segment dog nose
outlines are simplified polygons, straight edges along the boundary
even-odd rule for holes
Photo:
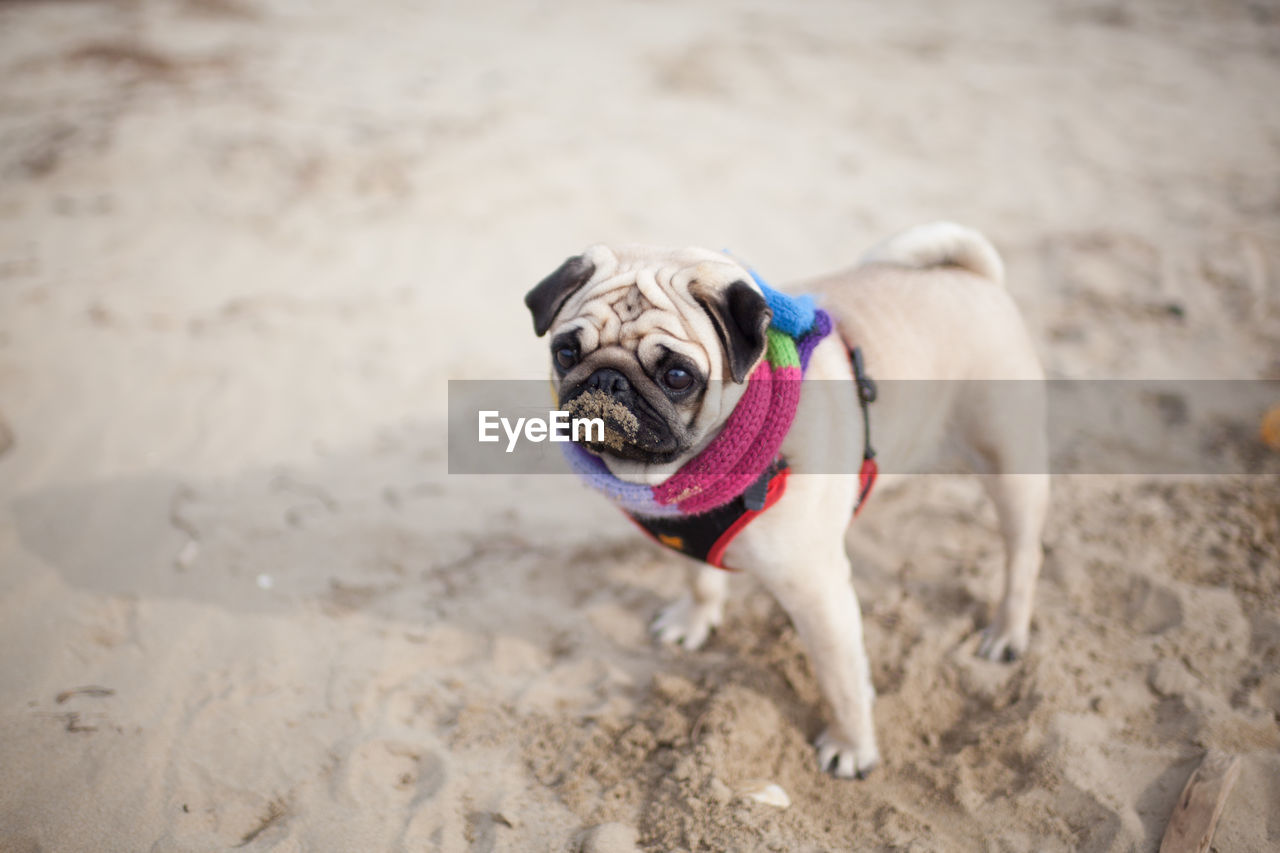
[[[632,388],[626,377],[618,370],[611,368],[601,368],[592,374],[585,383],[586,388],[590,390],[598,390],[616,398],[622,398],[630,395]]]

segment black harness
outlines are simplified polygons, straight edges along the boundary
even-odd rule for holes
[[[722,569],[733,570],[722,563],[724,553],[730,543],[748,524],[778,501],[785,492],[789,467],[784,457],[779,457],[739,496],[723,506],[695,516],[643,517],[626,513],[631,520],[655,541],[694,559]],[[856,518],[870,494],[878,474],[878,468],[870,438],[869,404],[875,401],[877,394],[875,382],[866,374],[860,349],[856,347],[849,352],[864,424],[864,452],[859,474],[859,496],[853,513]]]

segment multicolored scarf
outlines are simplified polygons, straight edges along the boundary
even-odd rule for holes
[[[793,297],[773,289],[751,271],[773,314],[767,337],[765,357],[749,377],[747,390],[719,433],[706,448],[658,486],[628,483],[615,477],[600,459],[573,442],[561,444],[570,466],[588,486],[605,495],[626,512],[639,517],[691,516],[705,513],[729,503],[748,489],[778,457],[780,448],[794,420],[798,406],[802,380],[815,346],[833,330],[829,315],[815,306],[812,296]]]

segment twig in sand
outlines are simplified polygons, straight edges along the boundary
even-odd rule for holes
[[[115,695],[115,689],[92,685],[76,687],[65,690],[57,694],[55,700],[57,704],[62,704],[72,697],[78,695],[86,695],[98,697],[103,697]]]
[[[1186,784],[1171,817],[1158,853],[1204,853],[1209,849],[1217,823],[1224,809],[1227,798],[1239,774],[1239,757],[1211,749]]]
[[[696,745],[700,736],[707,715],[709,711],[704,710],[696,719],[691,729],[689,738],[691,745]]]
[[[284,803],[279,799],[273,799],[268,803],[267,812],[260,820],[258,825],[244,835],[239,843],[233,846],[240,848],[248,845],[285,815]]]

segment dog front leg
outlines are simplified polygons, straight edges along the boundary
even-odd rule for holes
[[[809,654],[822,692],[832,711],[832,723],[815,741],[820,767],[841,778],[864,777],[879,761],[872,711],[875,694],[863,641],[859,603],[851,583],[849,561],[842,551],[829,557],[823,565],[777,567],[760,574],[761,579],[787,612]]]
[[[662,610],[651,626],[651,631],[664,643],[680,645],[688,650],[696,650],[706,641],[712,630],[721,624],[728,593],[729,572],[704,564],[693,569],[689,592]]]

